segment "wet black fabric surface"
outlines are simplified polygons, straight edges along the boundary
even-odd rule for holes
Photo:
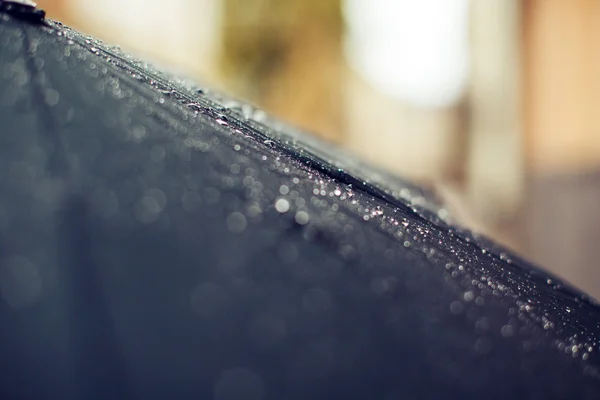
[[[596,399],[600,397],[598,344],[600,309],[584,295],[486,240],[453,226],[428,194],[407,183],[364,166],[248,106],[167,77],[116,50],[52,22],[39,27],[1,15],[0,28],[0,398],[161,399],[250,399]]]

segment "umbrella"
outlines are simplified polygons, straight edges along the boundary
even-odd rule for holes
[[[118,50],[54,22],[31,18],[21,13],[0,13],[0,390],[1,398],[176,399],[467,399],[598,398],[600,392],[599,307],[590,297],[487,240],[455,226],[427,191],[361,163],[246,104],[160,72]]]

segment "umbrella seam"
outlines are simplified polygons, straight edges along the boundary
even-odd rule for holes
[[[27,31],[28,24],[20,26],[24,37],[24,43],[26,47],[25,52],[25,63],[28,71],[31,76],[32,86],[31,85],[32,99],[35,104],[42,112],[36,113],[42,121],[43,129],[47,135],[52,135],[58,144],[60,151],[54,151],[55,162],[64,167],[68,175],[71,175],[72,170],[65,158],[67,153],[66,149],[67,147],[63,139],[60,134],[54,134],[59,129],[49,129],[48,127],[56,128],[59,125],[57,120],[53,115],[49,107],[43,100],[44,83],[42,83],[41,74],[35,65],[35,60],[36,56],[32,47],[32,42]],[[43,137],[48,137],[41,135]]]
[[[244,121],[229,109],[227,113],[232,119],[228,126],[234,130],[239,128],[248,131],[253,135],[244,135],[250,138],[256,143],[270,147],[298,162],[305,168],[315,170],[334,180],[358,190],[367,195],[381,200],[398,209],[401,214],[414,217],[425,225],[442,231],[450,229],[455,231],[455,237],[466,246],[484,251],[502,264],[502,268],[514,266],[524,269],[531,273],[542,274],[549,277],[556,278],[551,274],[527,262],[519,262],[507,263],[500,254],[501,250],[488,249],[485,243],[481,243],[475,238],[470,238],[468,231],[464,232],[462,228],[446,224],[437,223],[428,217],[423,215],[392,195],[390,195],[376,185],[361,179],[332,164],[308,149],[298,151],[283,142],[282,138],[261,132],[257,126],[267,130],[272,131],[270,127],[264,125],[257,121]],[[98,44],[93,44],[95,49],[112,58],[109,63],[119,69],[137,74],[144,79],[146,84],[157,89],[167,90],[179,97],[173,102],[182,106],[192,106],[200,113],[213,119],[225,117],[216,110],[225,108],[223,105],[206,97],[194,96],[163,77],[142,68]],[[93,51],[80,40],[77,32],[68,28],[77,37],[70,37],[74,42],[82,48],[97,55],[95,51]],[[586,298],[584,302],[595,308],[600,307],[590,298]],[[568,285],[564,285],[564,290],[569,289]],[[52,29],[57,30],[54,26],[50,25]],[[301,143],[304,147],[310,147],[305,144]],[[152,84],[148,81],[153,82],[157,85]]]

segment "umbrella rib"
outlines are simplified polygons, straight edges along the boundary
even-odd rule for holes
[[[42,81],[42,74],[35,65],[35,60],[36,56],[33,49],[32,42],[27,29],[29,25],[23,24],[21,28],[24,38],[26,67],[30,75],[31,79],[32,100],[40,111],[37,115],[42,119],[42,125],[44,130],[47,135],[53,135],[52,140],[59,145],[60,151],[54,151],[51,160],[55,163],[49,162],[50,171],[56,172],[61,170],[66,172],[69,176],[71,171],[66,160],[66,145],[60,134],[54,134],[59,131],[57,128],[58,124],[49,107],[44,100],[44,90],[50,86]],[[41,136],[47,140],[48,136]]]
[[[75,371],[79,378],[77,388],[85,394],[92,388],[99,389],[106,386],[109,381],[112,385],[109,389],[122,394],[130,392],[124,380],[125,373],[122,354],[118,347],[106,299],[100,285],[97,267],[91,259],[85,259],[90,254],[89,243],[89,230],[86,225],[88,216],[84,201],[76,197],[66,201],[65,210],[66,214],[64,230],[60,235],[67,243],[65,254],[71,255],[66,264],[66,275],[72,279],[68,282],[70,303],[74,307],[69,314],[75,317],[68,323],[73,334],[72,343],[76,350],[74,355]],[[41,73],[35,65],[35,55],[27,28],[28,25],[23,25],[22,30],[24,37],[27,69],[31,76],[33,96],[33,100],[39,108],[45,133],[49,135],[61,130],[57,129],[58,123],[49,106],[43,101],[44,91],[51,86],[44,83]],[[46,140],[53,141],[59,145],[60,151],[55,151],[56,175],[61,171],[69,177],[73,172],[66,160],[67,146],[60,133],[51,137],[45,136]],[[81,373],[82,369],[88,372],[94,371],[98,374],[86,382],[82,377],[86,375]],[[93,309],[93,318],[88,317],[88,312],[83,312],[82,305]],[[111,364],[111,368],[103,371],[99,366]],[[75,282],[84,282],[84,287],[76,287]],[[104,337],[105,341],[99,341],[97,337]]]
[[[309,151],[299,152],[293,148],[281,142],[274,141],[273,138],[261,132],[255,127],[248,123],[236,120],[236,126],[252,132],[254,140],[258,142],[273,141],[274,146],[279,151],[293,158],[300,160],[302,164],[308,167],[319,171],[342,183],[359,189],[368,194],[378,198],[406,211],[411,214],[416,216],[429,225],[437,225],[432,221],[423,217],[411,209],[404,203],[397,200],[372,184],[353,176],[342,169],[337,168],[314,153]],[[166,89],[176,92],[179,97],[189,103],[198,103],[204,106],[203,114],[207,115],[213,118],[218,118],[219,116],[215,109],[218,105],[204,99],[194,98],[160,77],[131,64],[118,55],[106,49],[98,49],[106,54],[124,63],[119,66],[123,69],[130,69],[141,75],[146,76]],[[83,47],[87,49],[82,43],[78,43]]]
[[[299,151],[283,141],[291,138],[280,131],[285,138],[269,135],[261,131],[258,126],[269,131],[273,129],[257,121],[242,121],[237,114],[228,109],[227,114],[231,119],[229,124],[231,128],[243,130],[252,134],[246,136],[258,143],[269,143],[270,147],[299,162],[306,167],[317,171],[341,183],[352,187],[368,195],[388,203],[405,215],[415,218],[425,225],[443,230],[453,229],[452,227],[438,223],[415,210],[407,204],[374,184],[359,178],[327,161],[304,143],[300,142],[305,148]],[[160,76],[134,64],[130,61],[98,44],[93,45],[95,52],[81,38],[77,32],[69,29],[72,34],[70,39],[82,48],[95,54],[97,50],[110,58],[109,63],[120,69],[136,74],[156,89],[164,90],[174,94],[179,103],[189,107],[193,105],[199,112],[213,119],[221,118],[224,107],[220,104],[205,97],[194,96]],[[487,248],[485,244],[468,237],[468,230],[465,234],[457,229],[456,236],[466,245],[480,251],[484,250],[504,265],[506,265],[499,252]],[[537,272],[539,268],[525,262],[521,267]],[[53,21],[47,25],[54,30],[58,30]],[[513,262],[515,266],[521,263]]]
[[[109,392],[116,398],[131,398],[131,389],[128,384],[128,374],[126,361],[115,330],[115,322],[111,314],[110,306],[102,283],[101,268],[93,254],[94,240],[90,222],[90,216],[87,201],[82,195],[73,195],[65,201],[62,211],[63,222],[60,227],[59,236],[61,240],[61,265],[64,275],[69,318],[67,322],[70,334],[71,360],[76,378],[75,388],[82,399],[94,391]]]
[[[235,128],[241,128],[252,133],[251,139],[259,143],[272,142],[274,148],[291,158],[299,161],[306,167],[320,172],[341,183],[352,187],[392,205],[405,214],[413,216],[426,225],[440,229],[444,229],[444,227],[425,217],[394,196],[387,193],[375,185],[358,178],[328,162],[314,152],[307,150],[300,152],[285,143],[278,141],[272,141],[273,137],[265,134],[250,123],[235,119]],[[97,47],[97,49],[121,63],[116,66],[125,70],[129,69],[138,74],[149,78],[164,89],[176,93],[180,98],[180,102],[195,103],[203,106],[202,113],[214,119],[222,116],[214,110],[220,105],[205,98],[193,97],[159,76],[136,66],[109,50]],[[477,242],[465,239],[459,234],[461,241],[480,250],[485,248]],[[491,253],[496,259],[501,260],[500,254]],[[75,41],[81,46],[90,51],[83,43]],[[267,129],[272,129],[257,122],[253,122]]]
[[[241,128],[252,133],[251,138],[260,143],[270,142],[275,149],[299,161],[308,168],[316,170],[342,183],[360,190],[367,194],[389,203],[410,215],[414,216],[427,225],[443,228],[431,220],[424,217],[412,209],[408,205],[374,185],[356,177],[340,168],[336,167],[319,156],[315,152],[304,149],[300,152],[280,141],[272,140],[277,139],[262,132],[250,123],[235,119],[235,128]],[[202,106],[202,113],[214,119],[222,116],[214,110],[223,106],[205,98],[193,97],[165,79],[133,64],[119,55],[109,50],[96,45],[95,49],[115,60],[119,60],[119,64],[111,63],[123,70],[129,70],[156,83],[162,89],[176,93],[181,103],[192,104],[198,104]],[[93,53],[87,45],[76,37],[70,38],[82,48]],[[257,122],[265,129],[271,129]],[[55,26],[50,27],[56,30]]]

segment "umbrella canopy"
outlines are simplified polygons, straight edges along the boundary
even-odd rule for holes
[[[482,399],[597,399],[600,393],[600,307],[585,295],[490,242],[454,226],[427,193],[403,181],[374,170],[246,105],[165,75],[119,51],[53,22],[0,13],[0,348],[0,398],[175,399]]]

